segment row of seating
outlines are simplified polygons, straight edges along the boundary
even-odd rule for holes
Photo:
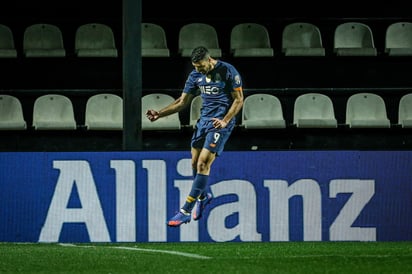
[[[269,31],[263,24],[253,23],[239,23],[232,28],[230,36],[230,53],[234,57],[274,57],[275,51],[271,43]],[[372,30],[367,24],[359,22],[344,22],[335,27],[333,51],[337,56],[378,56],[378,50],[375,46],[374,36]],[[287,25],[283,28],[281,51],[285,56],[325,56],[326,52],[319,27],[309,22],[295,22]],[[118,53],[112,29],[107,25],[95,23],[90,23],[79,27],[76,32],[75,43],[75,53],[80,57],[117,57]],[[65,52],[61,30],[56,25],[48,24],[35,24],[26,28],[24,35],[24,56],[29,57],[65,57]],[[204,23],[188,23],[180,28],[178,40],[179,54],[184,57],[190,56],[192,49],[199,45],[207,46],[214,57],[222,57],[222,50],[219,43],[218,32],[214,26]],[[390,56],[412,56],[412,22],[396,22],[389,25],[386,30],[384,52]],[[165,30],[161,25],[151,23],[142,23],[141,27],[142,47],[142,57],[171,57]],[[9,27],[0,24],[0,57],[16,57],[17,53],[12,32]]]
[[[272,46],[269,31],[263,24],[253,23],[241,23],[232,27],[230,35],[230,54],[234,57],[274,57],[274,50]],[[372,30],[367,24],[359,22],[345,22],[336,26],[334,33],[334,39],[333,52],[338,56],[375,56],[379,53],[376,47]],[[295,22],[286,25],[283,29],[281,51],[286,56],[325,56],[326,52],[323,42],[320,28],[314,24],[307,22]],[[211,56],[222,57],[222,50],[219,45],[217,30],[211,25],[203,23],[190,23],[181,27],[179,33],[179,53],[183,56],[190,56],[191,49],[199,45],[206,45],[211,51]],[[391,56],[405,56],[412,55],[412,22],[396,22],[389,25],[386,30],[384,52]],[[142,27],[142,56],[168,56],[165,32],[160,25],[145,23]]]
[[[35,130],[77,130],[78,124],[75,118],[73,104],[71,100],[67,96],[59,94],[48,94],[38,97],[35,101],[33,107],[33,118],[32,125]],[[84,125],[88,130],[121,130],[123,127],[123,101],[120,96],[113,94],[106,94],[102,93],[90,97],[87,102],[86,107],[86,115]],[[23,130],[27,128],[27,124],[23,114],[23,110],[21,102],[17,97],[10,95],[0,95],[0,130]]]
[[[246,96],[242,110],[240,126],[247,129],[284,128],[288,126],[284,118],[282,105],[278,97],[272,94],[264,93],[256,93]],[[311,92],[303,94],[297,97],[294,103],[293,123],[292,126],[299,128],[338,128],[338,122],[335,116],[334,106],[330,97],[324,94]],[[373,93],[362,92],[351,95],[347,100],[346,111],[346,119],[345,124],[350,128],[391,128],[391,122],[388,118],[385,103],[382,97]],[[412,128],[412,93],[404,95],[400,100],[398,111],[398,120],[397,125],[403,128]],[[181,122],[177,113],[152,123],[143,118],[142,125],[143,129],[181,129]],[[172,96],[160,93],[146,94],[142,99],[142,106],[150,107],[156,109],[160,109],[171,103],[175,100]],[[200,116],[200,111],[202,103],[201,95],[198,95],[192,100],[190,110],[189,126],[194,127]],[[145,117],[145,109],[142,109],[142,117]]]
[[[81,25],[77,28],[75,36],[75,47],[74,52],[77,57],[118,57],[118,51],[115,42],[113,30],[107,25],[99,23],[90,23]],[[40,23],[28,26],[25,30],[23,36],[23,53],[25,57],[66,57],[66,50],[64,44],[62,31],[58,26],[51,24]],[[13,31],[7,26],[0,23],[0,58],[17,58],[17,50],[15,46]]]
[[[73,104],[67,96],[58,94],[47,94],[39,97],[35,100],[33,108],[33,120],[32,125],[35,130],[74,130],[78,128],[78,124],[75,119]],[[247,129],[287,128],[287,124],[284,118],[281,101],[275,95],[263,93],[257,93],[246,96],[242,110],[240,126]],[[387,116],[385,103],[382,97],[376,94],[363,92],[351,95],[347,100],[346,111],[346,125],[350,128],[391,128],[391,122]],[[338,123],[335,117],[333,102],[327,95],[319,93],[306,93],[297,97],[294,104],[293,125],[298,128],[338,128]],[[123,99],[118,95],[107,93],[90,96],[86,103],[84,127],[88,130],[123,130]],[[161,109],[175,100],[171,95],[160,93],[151,93],[142,97],[142,130],[180,130],[183,126],[177,113],[152,122],[145,118],[146,108]],[[11,95],[0,95],[0,130],[23,130],[27,128],[27,124],[24,118],[21,102],[18,98]],[[402,95],[399,104],[397,126],[404,128],[412,128],[412,93]],[[191,101],[189,127],[194,127],[199,118],[202,100],[199,94]]]

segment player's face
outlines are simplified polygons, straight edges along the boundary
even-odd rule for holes
[[[210,58],[206,58],[206,59],[198,61],[199,62],[193,62],[192,64],[196,70],[197,71],[203,74],[207,74],[213,67]]]

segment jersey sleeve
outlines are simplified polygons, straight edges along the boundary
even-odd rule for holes
[[[196,83],[196,80],[198,77],[195,72],[196,71],[192,71],[188,76],[184,86],[183,91],[185,93],[190,93],[195,94],[198,90],[199,87],[198,86]]]
[[[242,87],[242,79],[239,72],[238,72],[234,66],[230,65],[228,67],[228,79],[229,79],[233,90],[237,90],[237,89]]]

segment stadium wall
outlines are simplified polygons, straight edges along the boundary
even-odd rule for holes
[[[0,242],[232,242],[326,241],[412,241],[411,199],[412,191],[412,151],[227,151],[215,162],[210,180],[211,189],[215,198],[202,219],[176,228],[167,227],[166,220],[175,213],[183,202],[191,186],[192,178],[189,152],[0,152]]]

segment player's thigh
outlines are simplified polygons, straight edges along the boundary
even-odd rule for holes
[[[192,168],[196,168],[196,167],[200,153],[201,153],[202,148],[192,147],[191,150],[191,154],[192,158],[191,160]]]

